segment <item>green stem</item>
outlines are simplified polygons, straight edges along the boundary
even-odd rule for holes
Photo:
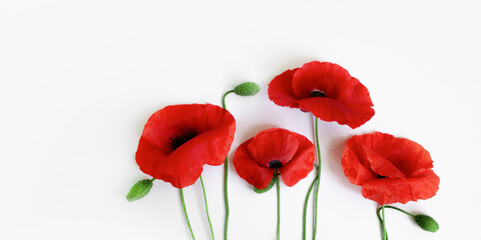
[[[195,240],[195,239],[192,229],[189,219],[186,209],[185,203],[184,199],[183,190],[182,188],[179,189],[182,205],[186,220],[187,223],[191,234],[192,239]]]
[[[388,239],[387,234],[386,228],[385,225],[385,209],[383,204],[382,208],[382,212],[383,224],[383,236],[385,240],[387,240]]]
[[[416,216],[406,211],[396,207],[392,206],[384,206],[385,208],[389,208],[394,209],[403,213],[404,213],[409,216],[414,217]],[[377,211],[378,211],[378,215],[379,213],[379,212],[382,208],[383,207],[379,207]]]
[[[230,210],[229,208],[228,189],[228,159],[227,156],[224,162],[224,192],[225,210],[225,214],[224,233],[224,240],[227,240],[228,232],[228,226]],[[230,90],[225,93],[222,98],[222,106],[225,110],[226,108],[225,99],[227,95],[234,92],[234,90]]]
[[[224,234],[224,240],[227,240],[228,226],[229,217],[230,211],[229,207],[228,188],[228,158],[226,158],[224,164],[224,191],[225,209],[225,215]]]
[[[307,194],[305,200],[304,204],[303,217],[303,240],[306,240],[306,232],[307,224],[306,226],[307,218],[307,211],[308,201],[311,193],[317,181],[317,175],[313,181],[310,186]]]
[[[225,110],[226,108],[225,99],[227,95],[234,92],[234,90],[231,90],[227,92],[223,95],[222,100],[222,106]]]
[[[385,219],[384,208],[388,206],[381,205],[383,206],[379,207],[376,213],[377,213],[377,216],[381,224],[382,230],[382,239],[384,240],[388,240],[387,229],[386,231],[385,223]],[[380,215],[380,214],[380,210],[382,210],[382,219]]]
[[[277,188],[277,240],[281,239],[280,238],[280,186],[279,179],[278,177],[276,182]]]
[[[318,124],[318,119],[319,118],[315,117],[315,134],[317,153],[318,159],[317,178],[316,187],[314,195],[314,208],[313,229],[313,234],[312,239],[314,240],[316,239],[317,227],[317,222],[318,202],[318,198],[320,182],[321,172],[321,155],[319,145]]]
[[[208,221],[211,233],[212,239],[213,240],[214,240],[214,234],[212,225],[211,220],[209,214],[207,199],[206,193],[202,176],[201,174],[200,179],[200,180],[204,197],[204,201],[205,205],[206,214]]]
[[[385,208],[389,208],[394,209],[407,215],[414,218],[416,216],[406,211],[396,207],[392,206],[387,206],[383,205],[377,209],[377,216],[380,222],[381,222],[382,228],[383,238],[384,240],[388,240],[387,230],[386,230],[384,218],[384,210]],[[382,217],[381,219],[380,213],[382,210]]]

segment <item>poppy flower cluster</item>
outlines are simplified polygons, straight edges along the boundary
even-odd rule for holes
[[[285,71],[269,82],[268,96],[276,105],[299,109],[304,112],[311,112],[315,118],[315,134],[316,146],[304,136],[282,128],[266,129],[239,145],[234,155],[233,164],[238,175],[252,185],[258,193],[265,192],[277,183],[277,205],[278,209],[277,240],[280,236],[280,195],[279,178],[290,188],[306,177],[315,169],[317,174],[309,189],[304,203],[303,238],[306,239],[306,223],[307,205],[312,189],[314,193],[313,239],[316,239],[317,217],[317,198],[319,191],[321,167],[321,157],[319,149],[318,119],[348,126],[353,129],[362,126],[374,116],[373,104],[367,89],[357,78],[351,76],[347,70],[335,63],[312,61],[299,68]],[[148,120],[141,135],[135,158],[140,170],[154,178],[144,179],[135,184],[127,196],[128,201],[136,200],[146,195],[151,188],[154,179],[160,179],[179,189],[186,219],[193,239],[194,237],[186,211],[182,189],[193,184],[200,178],[204,195],[207,216],[213,240],[214,234],[208,212],[204,186],[201,175],[204,165],[220,165],[225,163],[224,188],[226,214],[223,239],[227,239],[227,228],[229,213],[227,190],[228,155],[233,141],[236,127],[235,119],[225,108],[225,98],[230,93],[235,93],[240,96],[251,96],[259,91],[259,86],[251,82],[246,82],[225,93],[222,99],[223,108],[209,104],[189,104],[168,106],[154,113]],[[425,230],[435,232],[440,226],[428,215],[414,215],[395,207],[384,205],[395,203],[404,203],[433,197],[438,192],[440,180],[433,170],[433,162],[428,151],[419,144],[408,139],[395,137],[389,134],[376,132],[368,134],[353,136],[346,143],[346,147],[340,159],[344,173],[350,182],[361,187],[362,196],[381,205],[377,213],[383,227],[383,239],[388,240],[384,222],[384,208],[396,209],[415,218],[415,222]],[[316,164],[316,147],[318,163]],[[379,213],[382,209],[382,219]]]

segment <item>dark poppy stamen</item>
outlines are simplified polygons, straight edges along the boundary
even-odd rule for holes
[[[326,97],[326,96],[325,92],[319,90],[315,90],[310,93],[310,97]]]
[[[377,174],[377,178],[380,179],[385,178],[387,177]]]
[[[283,167],[282,166],[282,162],[279,160],[272,160],[267,164],[269,164],[269,168],[274,169]]]
[[[170,142],[169,144],[172,148],[174,150],[176,149],[188,141],[197,136],[197,133],[193,131],[183,131],[179,134],[175,135],[174,136],[170,138]]]

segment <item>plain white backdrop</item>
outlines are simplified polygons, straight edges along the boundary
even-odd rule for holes
[[[396,206],[433,216],[441,224],[438,233],[424,232],[403,214],[387,209],[387,227],[391,239],[451,239],[476,238],[481,221],[480,197],[481,97],[481,2],[477,0],[437,1],[326,0],[320,1],[219,1],[31,0],[0,0],[0,239],[117,239],[190,239],[180,204],[178,191],[165,182],[156,181],[150,195],[130,204],[124,197],[133,183],[147,176],[138,169],[134,156],[144,123],[152,113],[167,105],[185,103],[220,103],[222,94],[243,81],[255,81],[262,87],[260,93],[253,97],[227,96],[227,106],[237,121],[237,131],[229,158],[239,144],[266,128],[283,127],[313,139],[313,122],[310,115],[295,109],[277,107],[267,99],[267,85],[274,76],[313,60],[336,62],[345,68],[369,89],[376,114],[368,123],[355,130],[332,123],[321,122],[320,130],[323,167],[319,204],[318,240],[381,239],[379,224],[375,214],[376,204],[362,197],[358,186],[351,185],[342,172],[340,158],[346,139],[355,134],[380,131],[414,140],[430,151],[434,161],[434,170],[441,178],[440,191],[431,199]],[[230,198],[231,202],[230,239],[270,240],[275,238],[276,217],[275,190],[258,196],[230,167]],[[281,239],[301,239],[302,204],[308,187],[314,176],[313,172],[307,178],[291,188],[281,185]],[[206,166],[203,172],[216,239],[222,239],[224,211],[222,189],[223,168]],[[202,199],[200,183],[185,189],[187,205],[197,239],[210,239]]]

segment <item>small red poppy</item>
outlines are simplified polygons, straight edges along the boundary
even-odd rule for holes
[[[280,174],[284,183],[289,187],[294,185],[302,179],[306,177],[313,168],[315,157],[315,147],[307,138],[299,134],[284,129],[276,128],[261,131],[254,137],[248,140],[239,146],[235,153],[233,163],[238,174],[242,178],[259,189],[263,189],[268,186],[276,172]]]
[[[136,161],[142,171],[147,174],[155,178],[170,182],[175,188],[182,188],[193,184],[200,176],[202,172],[204,164],[215,165],[221,165],[226,157],[233,141],[235,129],[235,121],[232,115],[226,110],[217,106],[209,104],[191,104],[189,105],[176,105],[168,106],[154,113],[148,120],[145,126],[141,137],[136,155]]]
[[[325,62],[314,61],[305,64],[300,68],[288,70],[277,76],[270,82],[268,90],[269,98],[276,104],[280,106],[285,106],[293,108],[299,108],[304,111],[312,112],[317,117],[325,121],[335,121],[341,124],[345,124],[353,128],[357,128],[372,118],[374,114],[373,105],[367,88],[359,82],[359,80],[351,76],[347,70],[336,64]]]
[[[370,134],[360,135],[354,136],[347,141],[347,144],[342,156],[342,166],[345,174],[351,183],[362,186],[361,192],[364,197],[375,201],[381,205],[395,203],[405,203],[409,201],[416,201],[419,199],[427,199],[433,197],[439,188],[440,179],[431,169],[433,166],[429,152],[416,142],[403,138],[396,138],[389,134],[377,132]]]

